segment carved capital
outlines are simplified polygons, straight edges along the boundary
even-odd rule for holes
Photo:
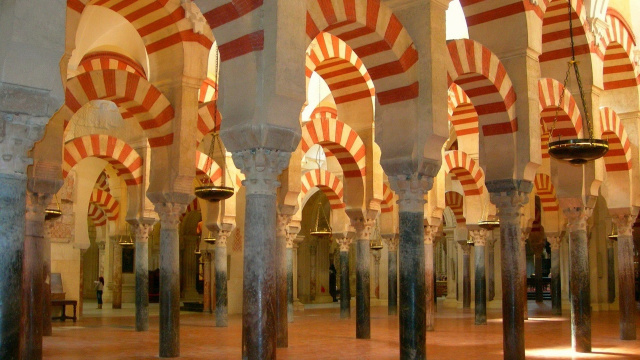
[[[528,196],[528,192],[522,191],[506,191],[508,192],[491,193],[490,196],[491,202],[496,206],[501,225],[512,224],[518,224],[523,213],[523,206],[527,204],[529,200]]]
[[[189,20],[192,24],[193,32],[197,34],[204,34],[205,30],[209,28],[206,20],[197,5],[190,0],[181,0],[181,4],[185,12],[185,18]]]
[[[336,241],[339,246],[341,252],[348,252],[349,250],[350,245],[352,241],[350,238],[345,237],[343,238],[337,238]]]
[[[464,255],[469,255],[470,253],[470,247],[471,247],[467,242],[466,240],[462,240],[457,242]]]
[[[277,217],[276,236],[280,238],[287,237],[288,231],[288,226],[291,221],[292,215],[279,213],[278,212]]]
[[[582,206],[572,206],[563,208],[563,213],[567,220],[567,229],[569,232],[573,232],[581,230],[587,231],[587,223],[593,212],[593,208],[586,207]]]
[[[50,202],[54,195],[42,193],[34,193],[27,190],[26,205],[26,221],[31,222],[44,222],[45,212],[45,208]]]
[[[425,176],[416,173],[410,176],[403,175],[391,176],[389,177],[389,181],[391,188],[396,194],[398,198],[397,202],[399,207],[399,212],[423,212],[425,203],[424,196],[433,186],[433,177]]]
[[[10,114],[0,112],[0,173],[25,178],[27,167],[33,163],[32,159],[27,155],[30,150],[36,141],[40,140],[44,132],[44,128],[49,118],[41,117],[37,117],[21,114]]]
[[[182,214],[186,209],[187,204],[177,203],[155,203],[155,210],[158,215],[160,219],[161,224],[161,228],[165,230],[178,230],[180,222],[180,218]]]
[[[629,214],[623,214],[617,215],[613,214],[612,217],[612,222],[616,225],[619,236],[632,236],[633,226],[637,216]]]
[[[231,230],[219,230],[215,245],[217,247],[222,247],[226,248],[227,246],[227,242],[229,235],[230,237]]]
[[[439,227],[431,225],[426,225],[428,226],[424,226],[424,244],[434,244],[435,237],[437,233]]]
[[[371,250],[372,258],[373,256],[374,264],[375,266],[379,266],[380,261],[381,257],[381,250]]]
[[[550,245],[550,247],[552,251],[557,250],[560,248],[561,244],[561,237],[559,236],[548,236],[547,239]]]
[[[482,247],[486,246],[487,242],[487,238],[489,233],[487,229],[479,228],[481,229],[477,229],[469,230],[469,233],[474,243],[474,246],[482,246]]]
[[[277,179],[281,172],[288,166],[291,153],[278,150],[273,150],[261,148],[233,152],[233,159],[235,164],[245,175],[246,179],[242,182],[245,187],[248,195],[275,195],[277,188],[281,185]]]
[[[597,17],[591,17],[586,20],[589,25],[589,29],[592,34],[594,41],[595,46],[601,46],[601,40],[605,37],[608,26],[606,22],[602,20]]]
[[[151,224],[140,223],[142,224],[137,224],[133,226],[133,228],[135,236],[135,240],[136,242],[147,243],[149,238],[149,232],[152,228]]]
[[[351,219],[351,223],[355,230],[356,234],[356,239],[361,240],[370,240],[371,233],[374,225],[375,225],[375,219],[369,219],[361,217],[362,218]]]
[[[106,242],[104,241],[99,241],[101,242],[97,242],[97,244],[99,251],[104,251],[106,247]]]
[[[392,236],[385,236],[384,239],[388,246],[388,252],[397,251],[399,243],[399,237],[396,235]]]

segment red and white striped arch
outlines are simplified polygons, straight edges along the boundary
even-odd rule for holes
[[[314,71],[324,79],[332,93],[336,104],[340,104],[367,98],[372,98],[375,94],[373,82],[363,63],[349,45],[337,37],[325,32],[321,32],[311,43],[306,60],[306,66],[305,71],[308,80]]]
[[[120,206],[119,202],[109,193],[99,189],[94,188],[90,199],[90,203],[92,203],[99,207],[103,210],[109,221],[117,220],[119,214]]]
[[[496,55],[481,44],[472,40],[462,39],[448,42],[447,46],[449,50],[451,62],[447,66],[449,85],[455,82],[458,86],[462,88],[472,101],[478,116],[484,137],[513,133],[517,131],[518,127],[515,108],[516,98],[516,93],[505,68]]]
[[[314,119],[323,120],[336,120],[338,119],[337,110],[335,107],[323,106],[319,106],[315,108],[310,116],[310,120],[316,120]]]
[[[188,204],[185,210],[181,215],[180,218],[180,222],[188,214],[191,212],[196,211],[201,211],[201,209],[199,203],[198,198],[196,197]]]
[[[375,86],[378,102],[383,105],[414,99],[418,96],[417,66],[418,58],[418,53],[408,32],[394,14],[378,0],[307,0],[307,7],[306,32],[310,43],[322,31],[331,33],[348,44],[367,67],[370,76]]]
[[[104,191],[109,192],[110,190],[109,185],[109,181],[108,183],[109,178],[106,172],[102,171],[98,177],[95,187]]]
[[[123,70],[137,75],[143,78],[147,79],[147,78],[144,68],[137,62],[129,57],[116,52],[104,51],[93,52],[84,56],[79,65],[78,68],[79,73],[83,73],[98,70]]]
[[[555,138],[559,136],[563,138],[575,138],[582,134],[583,125],[580,110],[573,96],[568,90],[564,88],[563,84],[556,80],[551,78],[541,78],[538,83],[541,122],[544,126],[546,132],[552,129],[555,116],[557,111],[558,115],[553,136]],[[562,103],[559,102],[562,96]]]
[[[383,195],[381,205],[381,213],[385,213],[392,212],[394,208],[394,202],[395,204],[394,197],[395,195],[391,189],[387,184],[383,183]]]
[[[86,6],[92,5],[105,7],[119,14],[131,23],[143,40],[148,56],[183,42],[197,43],[209,49],[213,43],[213,36],[205,30],[202,34],[193,32],[193,24],[186,16],[185,10],[178,1],[156,0],[139,0],[135,1],[119,0],[67,0],[67,19],[71,18],[73,23],[77,23]],[[75,28],[70,30],[75,34]]]
[[[636,48],[636,41],[629,24],[625,21],[623,16],[613,9],[608,9],[606,17],[607,26],[604,61],[603,80],[605,90],[635,87],[640,84],[640,76],[637,72],[633,62],[634,52]]]
[[[450,173],[454,174],[456,179],[460,181],[466,196],[481,195],[484,190],[484,172],[476,161],[463,151],[454,150],[445,152],[443,164],[444,164],[446,173]]]
[[[208,78],[203,81],[199,91],[198,101],[201,103],[208,103],[212,101],[217,100],[218,96],[216,89],[219,87],[215,80],[211,79],[212,78]]]
[[[222,168],[211,158],[207,155],[199,151],[196,151],[196,175],[206,176],[207,182],[209,182],[216,185],[220,185],[221,181],[222,173]]]
[[[559,210],[559,204],[557,198],[555,189],[553,184],[549,175],[541,173],[537,173],[534,180],[534,184],[537,193],[540,199],[543,210],[548,212],[557,211]]]
[[[549,159],[550,157],[549,152],[548,154],[549,146],[550,133],[545,131],[544,126],[541,125],[542,130],[541,131],[541,151],[542,159]]]
[[[343,169],[344,176],[348,178],[361,177],[366,175],[366,150],[363,141],[351,127],[336,119],[330,119],[326,120],[314,120],[307,123],[302,129],[302,150],[304,154],[315,144],[319,144],[337,158]]]
[[[317,187],[327,196],[332,209],[338,209],[346,207],[343,200],[343,185],[339,178],[330,172],[319,169],[309,171],[302,175],[301,181],[302,185],[300,196],[300,205],[303,207],[307,200],[307,195],[312,188]]]
[[[448,106],[449,120],[452,124],[456,133],[457,137],[479,133],[478,124],[478,115],[470,99],[461,87],[460,87],[454,83],[449,88]]]
[[[445,205],[450,208],[453,212],[455,216],[456,222],[459,224],[465,224],[466,220],[464,217],[464,199],[463,195],[453,191],[449,191],[445,193]]]
[[[143,160],[136,151],[123,141],[107,135],[98,135],[94,134],[74,139],[65,143],[63,151],[63,177],[66,177],[71,169],[82,160],[89,157],[94,157],[103,159],[109,162],[115,169],[120,177],[122,176],[127,185],[141,185],[143,176],[142,169]]]
[[[174,110],[167,98],[156,88],[145,79],[135,74],[122,70],[97,70],[81,74],[68,80],[67,84],[65,105],[72,113],[76,113],[82,106],[93,100],[108,100],[113,102],[119,107],[121,115],[126,120],[134,117],[148,137],[149,144],[152,148],[166,146],[173,143],[173,135],[172,121],[174,117]]]
[[[100,207],[95,204],[90,202],[88,208],[88,217],[93,223],[95,227],[99,227],[103,226],[107,224],[107,218],[104,213],[100,208]]]
[[[219,132],[221,123],[221,115],[215,102],[209,102],[209,103],[199,108],[198,112],[197,129],[198,127],[197,143],[199,144],[206,135],[212,132]]]
[[[562,59],[566,59],[571,57],[571,51],[567,0],[544,0],[540,2],[540,7],[543,13],[542,36],[542,53],[539,58],[539,62],[544,62]],[[587,13],[583,0],[571,0],[572,10],[572,17],[576,56],[593,52],[602,57],[601,49],[594,45],[591,33],[588,29],[588,24],[586,19]]]
[[[602,137],[608,140],[609,144],[609,150],[604,158],[605,166],[607,171],[627,171],[631,169],[632,163],[630,148],[631,144],[628,138],[627,133],[622,122],[615,111],[607,107],[600,108],[600,119],[602,131]]]
[[[538,17],[542,18],[542,11],[538,5],[534,5],[531,0],[508,0],[496,1],[460,0],[465,15],[467,26],[471,27],[495,21],[500,21],[504,18],[520,14],[526,11],[533,11]]]

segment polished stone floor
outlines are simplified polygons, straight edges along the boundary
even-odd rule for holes
[[[153,359],[158,357],[158,309],[156,304],[151,307],[150,331],[142,333],[134,332],[133,306],[127,303],[122,310],[103,309],[97,311],[94,304],[85,304],[85,316],[77,322],[54,322],[53,336],[44,339],[44,359],[68,360],[81,359],[111,359],[116,360]],[[289,328],[289,348],[277,350],[278,359],[398,359],[398,321],[396,316],[388,316],[386,307],[373,307],[371,313],[372,338],[368,340],[355,340],[355,316],[347,320],[340,320],[338,307],[308,309],[302,312],[296,312],[295,321]],[[573,354],[570,348],[570,324],[567,310],[562,318],[550,317],[550,302],[539,305],[530,300],[530,319],[525,324],[527,359],[640,359],[640,341],[622,341],[618,339],[618,312],[593,312],[593,354]],[[430,360],[440,359],[445,360],[483,360],[502,359],[502,330],[499,310],[488,310],[488,326],[475,326],[472,311],[457,309],[441,309],[437,312],[436,331],[427,334],[427,355]],[[236,315],[229,316],[229,328],[216,328],[214,316],[186,312],[181,315],[181,359],[241,359],[241,317]],[[637,320],[640,326],[640,315]]]

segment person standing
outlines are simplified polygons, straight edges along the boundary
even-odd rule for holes
[[[99,281],[94,281],[95,286],[97,295],[98,307],[98,309],[102,309],[102,297],[104,285],[104,279],[101,275],[98,280]]]

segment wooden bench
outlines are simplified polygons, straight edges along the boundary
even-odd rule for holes
[[[77,305],[77,300],[51,300],[51,305],[54,306],[61,306],[62,311],[61,316],[56,317],[52,317],[52,320],[59,320],[64,321],[67,319],[72,319],[75,323],[77,319],[76,313]],[[67,316],[66,313],[66,306],[68,305],[72,305],[73,307],[73,316]]]

